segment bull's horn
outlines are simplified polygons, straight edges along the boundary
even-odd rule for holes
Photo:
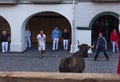
[[[95,44],[95,41],[92,46],[89,47],[94,48]]]
[[[78,47],[80,44],[80,43],[77,39],[78,43]]]

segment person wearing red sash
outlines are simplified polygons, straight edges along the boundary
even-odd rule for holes
[[[44,53],[45,53],[46,47],[45,48],[46,44],[46,36],[43,31],[42,29],[40,32],[41,33],[37,35],[37,40],[38,46],[39,56],[42,57],[43,57]]]

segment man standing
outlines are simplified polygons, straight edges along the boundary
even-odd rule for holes
[[[112,51],[115,52],[115,46],[116,48],[119,53],[119,45],[118,47],[119,36],[118,31],[117,33],[116,28],[115,30],[114,28],[112,33],[111,31],[110,38],[112,45]]]
[[[43,57],[44,52],[45,54],[46,47],[45,49],[46,43],[46,36],[43,31],[42,29],[40,32],[41,33],[37,35],[37,40],[38,46],[39,56],[42,57]]]
[[[25,32],[26,45],[26,48],[31,48],[31,38],[30,40],[31,35],[31,31],[27,28]]]
[[[2,33],[1,38],[2,49],[2,53],[4,53],[8,51],[8,36],[10,36],[6,33],[5,29]]]
[[[103,36],[102,33],[99,33],[99,36],[97,40],[96,49],[96,54],[94,58],[95,62],[97,59],[97,57],[101,51],[103,51],[105,56],[107,59],[108,61],[109,59],[109,58],[106,51],[107,49],[107,44],[106,40]]]
[[[53,51],[58,50],[58,45],[59,39],[61,35],[61,33],[59,29],[57,28],[59,27],[55,27],[55,28],[52,32],[53,45]]]
[[[69,37],[69,33],[66,28],[65,30],[64,28],[64,32],[62,33],[63,41],[63,46],[65,51],[69,50],[68,49],[68,43]]]

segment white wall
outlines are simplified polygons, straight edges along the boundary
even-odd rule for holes
[[[76,36],[76,45],[78,45],[77,40],[81,43],[79,44],[89,44],[87,45],[91,46],[91,42],[90,39],[91,41],[91,36],[90,36],[91,34],[91,30],[79,30],[75,32],[77,33]],[[77,46],[76,49],[77,50],[78,50]],[[91,52],[90,50],[89,52]]]
[[[10,51],[13,52],[21,52],[25,50],[25,45],[24,34],[25,26],[30,17],[36,14],[41,12],[48,11],[56,12],[62,15],[68,19],[71,24],[72,28],[72,42],[73,42],[71,46],[71,52],[73,52],[77,50],[77,40],[80,40],[81,43],[86,43],[90,45],[91,45],[91,31],[87,30],[79,30],[73,29],[73,24],[72,26],[73,18],[73,5],[71,4],[38,4],[21,4],[19,5],[0,5],[0,15],[6,19],[9,23],[11,28],[11,40]],[[114,12],[118,14],[120,14],[120,8],[119,10],[120,3],[110,2],[105,3],[91,2],[81,2],[76,5],[76,18],[75,22],[76,22],[75,26],[78,27],[88,27],[92,19],[98,14],[102,12],[109,11]]]
[[[25,42],[24,37],[25,39],[24,34],[25,26],[27,22],[27,21],[30,17],[31,16],[37,13],[43,12],[45,11],[49,11],[56,12],[62,15],[68,19],[71,24],[72,27],[73,13],[72,14],[73,10],[72,5],[68,4],[48,4],[50,5],[45,4],[47,5],[43,4],[44,5],[38,4],[21,4],[19,5],[0,5],[0,15],[6,19],[10,25],[11,29],[11,38],[10,51],[13,52],[21,52],[25,50]]]
[[[103,12],[109,11],[114,12],[118,14],[120,14],[120,2],[107,2],[101,3],[103,2],[99,3],[101,2],[81,2],[77,4],[76,7],[76,26],[79,27],[88,27],[92,19],[97,15]]]

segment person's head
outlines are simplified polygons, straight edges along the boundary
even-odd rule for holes
[[[64,32],[67,32],[67,29],[65,27]]]
[[[102,33],[99,33],[99,37],[102,37],[103,36]]]
[[[116,29],[113,29],[113,32],[116,32]]]
[[[57,28],[59,27],[55,27],[55,30],[59,29]]]
[[[40,30],[40,34],[43,34],[45,32],[42,30]]]
[[[5,30],[1,33],[4,35],[6,35],[6,31]]]

